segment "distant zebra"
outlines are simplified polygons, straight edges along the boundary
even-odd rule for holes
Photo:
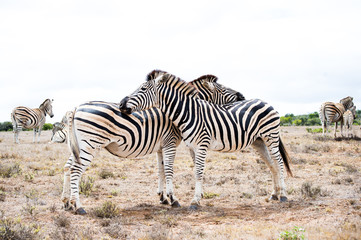
[[[66,142],[67,138],[68,132],[67,115],[68,117],[71,113],[72,115],[72,111],[68,111],[64,116],[61,121],[62,122],[57,122],[53,124],[52,135],[51,139],[51,143],[62,143]]]
[[[121,110],[125,113],[129,113],[150,108],[154,106],[158,106],[174,124],[180,131],[183,139],[188,147],[192,150],[194,155],[196,180],[194,197],[191,203],[191,207],[195,208],[200,204],[200,200],[202,196],[202,182],[206,155],[208,149],[225,152],[230,152],[244,149],[252,144],[258,149],[265,154],[264,159],[273,158],[267,163],[273,174],[275,186],[270,199],[278,199],[279,194],[282,202],[287,200],[283,173],[283,162],[289,174],[292,175],[289,165],[289,157],[280,138],[279,129],[280,118],[277,112],[268,104],[258,99],[246,100],[234,103],[223,105],[216,105],[200,99],[195,88],[190,84],[173,75],[167,73],[157,74],[156,70],[149,74],[145,83],[132,94],[121,101]],[[159,75],[155,78],[151,77],[153,75]]]
[[[45,123],[47,113],[51,118],[54,116],[52,109],[52,104],[53,100],[47,99],[37,108],[33,109],[26,107],[21,106],[17,107],[12,111],[11,116],[13,126],[14,138],[14,143],[19,143],[19,139],[18,137],[19,133],[23,128],[28,129],[34,129],[34,133],[33,142],[35,142],[36,136],[38,132],[37,142],[39,142],[39,139],[42,128]]]
[[[323,137],[325,134],[325,129],[327,132],[327,126],[334,122],[335,124],[334,136],[336,139],[336,133],[338,122],[340,122],[341,128],[341,136],[343,136],[343,114],[354,105],[352,97],[349,96],[340,100],[340,103],[326,102],[322,104],[320,108],[320,112],[319,116],[321,121],[323,132]]]
[[[70,208],[74,206],[77,214],[86,214],[85,210],[81,206],[79,195],[79,179],[95,155],[95,149],[100,148],[105,148],[112,154],[123,158],[143,156],[155,152],[157,152],[159,181],[158,184],[158,193],[161,203],[167,204],[168,201],[163,192],[164,182],[166,186],[166,193],[169,198],[171,205],[175,207],[180,206],[173,192],[173,165],[176,149],[182,139],[179,131],[167,117],[158,108],[152,108],[145,111],[137,112],[130,115],[122,114],[119,110],[119,104],[98,101],[85,103],[76,108],[73,114],[69,114],[64,124],[69,124],[69,145],[72,153],[64,168],[64,181],[62,199],[66,208]],[[217,96],[220,102],[237,101],[237,97],[230,97],[226,93],[223,100],[221,96]],[[153,75],[148,77],[151,80],[164,72],[159,71]],[[146,86],[138,91],[146,91]]]
[[[353,133],[352,132],[352,127],[354,120],[356,116],[356,106],[353,106],[343,114],[343,119],[344,125],[346,129],[347,133],[346,136],[348,137],[352,137]]]

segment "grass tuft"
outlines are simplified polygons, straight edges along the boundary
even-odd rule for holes
[[[94,186],[95,178],[90,176],[88,176],[87,180],[83,180],[83,179],[81,180],[79,185],[80,191],[80,193],[86,195],[88,197],[92,191],[92,190]]]
[[[120,215],[120,213],[119,209],[115,204],[110,201],[105,201],[102,206],[97,208],[94,210],[94,214],[98,217],[103,218],[112,218]]]

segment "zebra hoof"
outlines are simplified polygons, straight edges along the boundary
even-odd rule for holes
[[[86,215],[87,214],[85,210],[82,208],[78,208],[75,212],[76,215]]]
[[[286,202],[288,200],[286,196],[281,196],[280,198],[280,202]]]
[[[272,195],[269,200],[278,200],[278,196],[276,195]]]
[[[160,200],[160,204],[167,205],[169,205],[169,201],[166,199],[162,199],[164,200]]]
[[[198,210],[198,207],[200,206],[196,205],[192,205],[188,208],[192,211]]]
[[[181,206],[178,201],[174,201],[171,205],[172,208],[177,208],[181,207]]]
[[[64,203],[64,210],[67,211],[72,211],[73,210],[73,206],[68,202]]]

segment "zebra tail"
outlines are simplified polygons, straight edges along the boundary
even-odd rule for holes
[[[78,141],[75,133],[74,122],[74,116],[76,111],[76,107],[74,110],[75,111],[70,112],[67,114],[68,124],[69,129],[68,130],[69,136],[68,143],[69,149],[70,149],[75,161],[80,164],[80,153]]]
[[[281,155],[283,159],[283,161],[285,165],[288,175],[289,176],[293,177],[293,175],[290,168],[289,161],[290,163],[290,158],[281,139],[280,137],[279,142],[279,147]]]

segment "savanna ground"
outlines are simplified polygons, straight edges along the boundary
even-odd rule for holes
[[[207,159],[204,183],[204,197],[199,210],[191,212],[188,208],[194,192],[193,163],[183,142],[177,151],[174,173],[175,192],[180,201],[181,208],[173,209],[169,206],[160,205],[157,194],[157,164],[154,154],[137,159],[119,159],[101,149],[82,178],[83,194],[79,195],[87,213],[84,217],[62,209],[61,197],[63,176],[63,166],[69,155],[66,144],[48,144],[51,132],[43,131],[40,144],[32,144],[32,132],[20,132],[20,145],[13,144],[13,132],[0,132],[0,232],[3,239],[210,239],[278,239],[282,233],[282,239],[299,239],[303,236],[307,239],[361,239],[361,142],[354,140],[335,141],[331,136],[324,138],[318,133],[308,133],[305,127],[281,127],[281,133],[292,161],[291,166],[294,176],[285,178],[289,202],[267,201],[272,189],[272,182],[269,170],[256,153],[250,148],[240,153],[225,153],[209,152]],[[353,126],[359,137],[361,132],[359,126]]]

